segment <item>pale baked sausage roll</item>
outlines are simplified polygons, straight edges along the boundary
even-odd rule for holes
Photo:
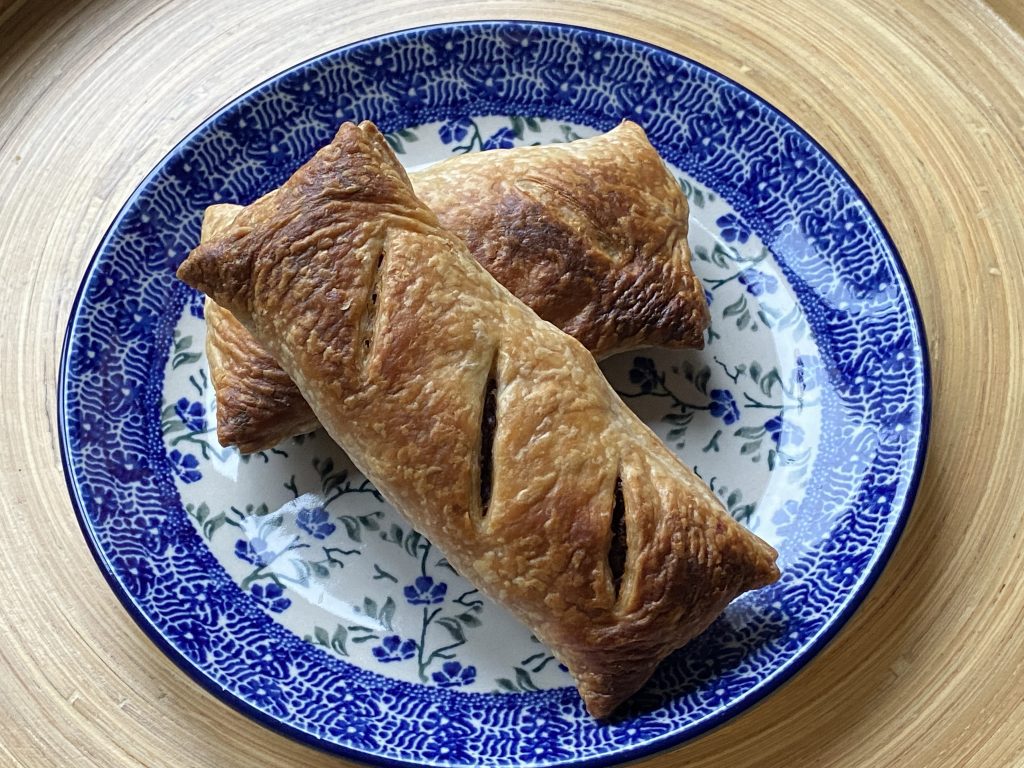
[[[472,254],[494,277],[541,316],[577,338],[598,357],[641,346],[701,347],[709,318],[702,286],[692,272],[687,241],[687,202],[679,186],[639,126],[626,121],[607,134],[566,144],[490,151],[457,156],[410,175],[417,196],[436,213],[443,227],[464,239]],[[316,428],[315,417],[290,380],[229,313],[210,306],[207,345],[217,400],[217,424],[219,441],[247,452],[269,448],[286,438]],[[207,228],[227,225],[239,206],[211,206]]]
[[[294,381],[324,427],[382,494],[441,550],[462,575],[520,618],[571,672],[591,714],[605,717],[642,685],[665,656],[705,629],[736,595],[776,580],[775,550],[730,518],[712,492],[618,398],[583,345],[534,314],[471,258],[463,242],[440,226],[435,214],[414,195],[407,176],[375,126],[347,124],[272,197],[246,208],[221,237],[193,250],[177,274],[236,315],[268,349]]]

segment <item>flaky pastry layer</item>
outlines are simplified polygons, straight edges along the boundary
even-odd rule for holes
[[[612,391],[591,355],[579,342],[538,317],[471,258],[464,242],[442,227],[433,212],[416,197],[404,171],[375,126],[348,124],[274,195],[243,210],[221,236],[193,250],[178,275],[236,316],[287,372],[326,429],[382,494],[441,550],[460,573],[520,618],[569,669],[591,714],[604,718],[642,685],[665,656],[705,629],[736,595],[776,580],[775,551],[732,519],[706,485],[674,456]]]
[[[709,318],[702,286],[692,271],[687,243],[687,204],[680,188],[639,126],[627,121],[604,135],[565,144],[490,151],[454,157],[410,175],[417,196],[435,212],[444,227],[464,240],[474,258],[507,288],[541,316],[577,338],[598,357],[641,346],[701,347]],[[209,329],[207,346],[217,399],[218,438],[223,445],[236,445],[245,452],[267,449],[288,437],[313,430],[319,424],[298,391],[269,354],[228,313],[208,304]],[[219,205],[210,207],[203,234],[227,226],[242,207]]]

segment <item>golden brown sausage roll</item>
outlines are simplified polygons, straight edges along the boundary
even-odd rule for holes
[[[410,176],[417,196],[435,211],[443,226],[463,239],[472,254],[494,277],[541,316],[577,338],[598,357],[640,346],[701,347],[709,316],[702,287],[692,271],[687,243],[687,204],[679,186],[637,124],[626,122],[604,135],[567,144],[491,151],[454,157]],[[289,379],[229,313],[210,306],[207,348],[217,397],[218,438],[223,445],[236,445],[245,452],[269,448],[287,437],[314,429],[318,422]],[[227,225],[239,206],[213,206],[206,229]]]
[[[570,670],[591,714],[605,717],[642,685],[665,656],[705,629],[735,596],[776,580],[775,550],[732,520],[711,491],[620,400],[581,343],[539,318],[472,259],[463,241],[441,227],[435,214],[415,196],[405,172],[374,125],[347,124],[272,197],[246,208],[220,237],[196,248],[178,270],[179,276],[233,313],[280,362],[326,429],[382,494],[441,549],[461,574],[520,618]]]

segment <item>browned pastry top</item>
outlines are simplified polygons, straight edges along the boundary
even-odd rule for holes
[[[474,257],[501,283],[542,317],[570,334],[599,357],[639,346],[701,347],[709,318],[702,287],[692,271],[687,241],[688,205],[680,187],[638,124],[627,121],[599,137],[567,143],[461,155],[411,175],[416,195],[436,213],[442,226],[463,238]]]
[[[583,345],[540,318],[488,275],[414,194],[404,171],[373,124],[347,125],[273,196],[245,209],[222,237],[197,248],[181,266],[179,276],[237,315],[288,372],[324,426],[392,504],[433,541],[464,576],[520,617],[570,670],[592,714],[604,717],[645,682],[660,660],[707,627],[736,595],[776,579],[775,551],[729,517],[711,491],[620,401]]]
[[[544,318],[577,338],[598,357],[638,346],[701,347],[709,316],[701,285],[692,272],[687,241],[687,204],[680,188],[638,125],[627,121],[606,134],[565,144],[488,151],[454,157],[410,175],[417,195],[436,213],[442,225],[465,240],[471,253],[494,277]],[[287,437],[313,430],[319,423],[287,375],[230,314],[208,303],[209,331],[206,345],[217,398],[218,439],[247,452],[269,448]],[[204,239],[227,227],[240,206],[212,205],[204,225]]]

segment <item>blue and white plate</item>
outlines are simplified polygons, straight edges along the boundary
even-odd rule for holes
[[[415,29],[347,46],[299,65],[246,93],[195,130],[151,172],[119,213],[90,265],[70,318],[59,381],[61,443],[71,497],[99,565],[130,613],[167,654],[210,691],[262,722],[313,745],[363,760],[391,765],[597,765],[638,757],[706,731],[759,700],[786,680],[836,633],[878,577],[905,522],[919,476],[927,429],[928,382],[923,330],[907,278],[889,237],[853,183],[819,145],[770,105],[724,77],[676,54],[607,33],[558,25],[494,22]],[[204,327],[200,297],[174,278],[174,269],[197,242],[203,209],[214,202],[248,202],[282,182],[347,120],[374,119],[409,168],[468,151],[575,139],[612,128],[624,117],[639,122],[676,173],[689,199],[695,268],[705,284],[714,318],[703,352],[650,351],[607,360],[604,370],[629,404],[712,485],[730,512],[778,548],[783,575],[776,586],[739,598],[706,634],[670,658],[613,722],[597,723],[587,715],[565,671],[527,631],[453,572],[440,553],[391,510],[326,437],[316,433],[247,458],[216,443],[214,401],[203,352]]]

